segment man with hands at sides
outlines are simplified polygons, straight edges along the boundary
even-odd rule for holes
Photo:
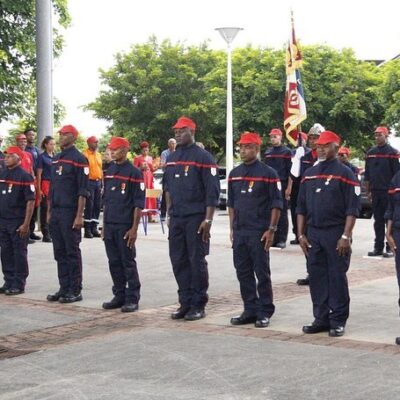
[[[273,298],[269,260],[269,250],[273,243],[281,210],[283,206],[280,180],[275,170],[258,160],[262,140],[257,133],[245,132],[238,143],[240,147],[240,155],[243,163],[231,171],[228,181],[228,201],[231,238],[233,250],[233,259],[240,287],[241,296],[244,304],[244,310],[242,314],[231,319],[231,325],[241,325],[253,323],[259,328],[267,327],[275,309]]]

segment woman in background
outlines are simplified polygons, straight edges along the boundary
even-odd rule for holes
[[[43,236],[42,241],[45,242],[52,242],[47,221],[47,208],[50,185],[51,167],[53,158],[55,154],[55,142],[54,138],[50,136],[46,136],[41,143],[41,148],[43,151],[39,156],[38,160],[37,175],[37,185],[40,198],[40,225]]]

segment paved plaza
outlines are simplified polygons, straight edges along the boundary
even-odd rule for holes
[[[163,235],[159,224],[150,224],[147,237],[141,229],[137,244],[137,259],[142,285],[142,295],[139,313],[124,314],[118,310],[106,311],[101,309],[102,302],[111,299],[111,283],[103,244],[100,239],[84,239],[81,246],[84,260],[84,301],[69,305],[47,303],[45,297],[58,289],[56,269],[51,244],[39,243],[29,246],[30,273],[25,294],[17,297],[0,296],[0,400],[93,399],[176,400],[180,399],[243,400],[251,399],[274,400],[311,399],[400,400],[400,383],[398,377],[400,361],[400,346],[394,346],[394,338],[400,335],[400,323],[397,302],[398,292],[393,259],[373,259],[364,257],[373,246],[372,220],[358,220],[355,228],[352,262],[349,274],[351,301],[351,312],[344,338],[329,338],[326,333],[305,336],[301,331],[302,325],[313,321],[308,287],[298,287],[294,282],[305,275],[305,262],[299,246],[289,246],[284,250],[271,250],[271,264],[276,310],[269,328],[257,329],[252,326],[234,327],[229,324],[230,318],[241,312],[242,306],[232,260],[232,252],[229,241],[227,212],[219,211],[213,226],[211,252],[209,257],[210,297],[206,318],[195,322],[171,321],[168,314],[176,308],[176,286],[169,261],[167,235]]]

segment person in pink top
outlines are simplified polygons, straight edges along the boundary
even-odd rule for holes
[[[149,142],[143,141],[140,145],[141,151],[141,155],[135,157],[133,163],[135,167],[139,168],[142,172],[146,189],[154,189],[154,178],[153,173],[156,169],[153,162],[153,158],[149,154]],[[146,198],[145,205],[145,209],[157,209],[157,203],[155,198]],[[154,222],[153,216],[149,214],[149,222]]]

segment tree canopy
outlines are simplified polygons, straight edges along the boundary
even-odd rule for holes
[[[32,102],[30,94],[35,90],[35,74],[36,60],[35,37],[35,0],[16,1],[12,0],[0,0],[0,117],[0,121],[13,116],[23,117],[28,113],[32,113]],[[59,28],[68,26],[70,19],[67,8],[67,0],[53,0],[54,10]],[[60,54],[63,42],[59,29],[55,28],[53,37],[55,57]]]
[[[205,42],[197,46],[187,46],[166,40],[159,44],[154,36],[145,43],[135,45],[126,53],[117,54],[113,68],[99,71],[104,88],[97,98],[86,106],[98,117],[111,121],[110,134],[128,137],[137,148],[140,140],[146,139],[159,148],[164,148],[172,133],[170,128],[179,116],[185,115],[194,119],[199,127],[195,136],[216,154],[223,151],[225,141],[226,95],[226,52],[210,50]],[[304,62],[302,70],[302,80],[304,85],[308,116],[302,127],[305,132],[317,121],[340,135],[348,146],[368,147],[372,129],[382,122],[395,123],[399,116],[400,86],[398,65],[388,63],[385,68],[379,68],[372,63],[357,60],[351,49],[337,50],[324,45],[315,45],[302,47]],[[244,130],[254,130],[265,136],[274,127],[283,127],[283,104],[286,78],[284,50],[247,47],[234,50],[232,59],[233,77],[233,108],[235,141]]]

